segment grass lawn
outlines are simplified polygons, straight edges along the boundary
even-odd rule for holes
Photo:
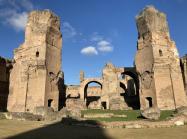
[[[140,112],[140,110],[84,110],[83,112],[82,110],[82,115],[86,115],[84,114],[91,115],[98,114],[113,113],[114,115],[113,117],[109,118],[88,118],[89,120],[102,121],[110,122],[117,121],[131,121],[138,120],[142,119]],[[159,120],[165,120],[169,117],[175,112],[172,111],[161,111],[161,115]],[[126,118],[122,117],[115,117],[115,115],[127,115],[127,117]]]

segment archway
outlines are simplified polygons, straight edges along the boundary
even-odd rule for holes
[[[100,108],[100,103],[99,101],[101,97],[102,85],[100,82],[95,81],[91,81],[87,83],[84,88],[84,99],[86,103],[86,106],[91,109],[96,109]]]
[[[123,71],[122,76],[124,80],[125,76],[130,76],[134,81],[135,86],[136,90],[136,92],[134,93],[139,94],[139,80],[138,75],[135,71],[131,70],[128,70],[124,72]]]
[[[139,83],[138,76],[135,72],[131,71],[126,71],[122,73],[122,79],[120,83],[120,86],[123,90],[123,92],[119,92],[122,94],[120,95],[124,97],[124,100],[128,106],[129,107],[131,107],[133,109],[140,109],[139,91]]]
[[[5,58],[0,57],[0,111],[7,111],[8,96],[9,94],[9,72],[12,67],[11,62],[7,60],[3,59]]]

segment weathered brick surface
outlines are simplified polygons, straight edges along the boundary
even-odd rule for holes
[[[60,30],[60,22],[59,18],[55,14],[48,10],[43,11],[32,11],[29,15],[25,33],[25,40],[23,44],[18,48],[14,50],[14,57],[15,63],[11,72],[10,77],[10,85],[9,89],[10,91],[8,101],[8,110],[11,112],[23,112],[27,111],[32,113],[35,107],[52,107],[56,112],[59,107],[59,91],[63,90],[60,87],[63,76],[61,69],[61,58],[62,40],[62,36]]]
[[[140,95],[141,109],[145,109],[149,107],[157,107],[160,109],[176,109],[174,108],[187,105],[187,101],[184,89],[183,81],[181,72],[180,63],[178,52],[174,41],[172,41],[170,37],[168,25],[165,14],[157,10],[152,6],[148,6],[136,17],[138,32],[138,49],[136,54],[135,63],[137,71],[139,75],[140,85]]]

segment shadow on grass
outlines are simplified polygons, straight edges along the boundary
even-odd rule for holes
[[[29,131],[6,138],[7,139],[113,139],[107,135],[106,134],[103,128],[99,127],[99,123],[93,120],[80,121],[75,119],[69,118],[63,118],[61,122],[58,122],[53,124],[47,125],[44,127],[39,128]],[[89,126],[82,126],[84,125],[91,125]]]

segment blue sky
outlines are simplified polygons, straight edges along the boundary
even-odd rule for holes
[[[20,44],[24,42],[24,28],[26,21],[28,12],[36,9],[40,10],[45,9],[50,9],[61,18],[61,29],[63,34],[62,69],[65,74],[65,84],[79,84],[79,71],[81,70],[85,71],[85,77],[97,77],[101,75],[101,70],[107,62],[111,62],[116,66],[120,67],[131,66],[133,65],[134,57],[136,52],[137,32],[135,21],[135,16],[147,5],[153,5],[161,11],[167,14],[171,37],[176,43],[178,49],[181,56],[187,53],[187,9],[187,0],[0,0],[0,56],[11,58],[13,57],[13,50],[19,46]]]

